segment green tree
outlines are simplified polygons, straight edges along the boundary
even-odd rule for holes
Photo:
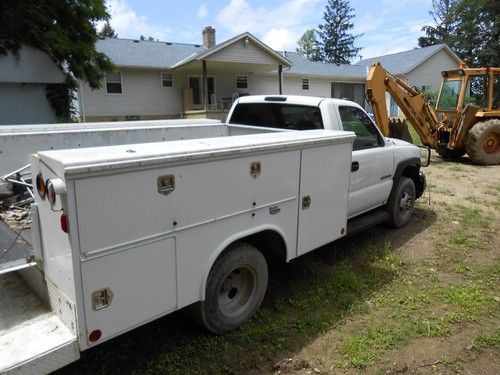
[[[76,87],[76,79],[86,80],[92,88],[99,88],[105,71],[111,71],[114,67],[109,58],[104,54],[96,51],[95,44],[98,39],[98,35],[95,24],[99,21],[107,21],[109,17],[103,0],[46,0],[42,1],[32,0],[0,0],[0,54],[11,52],[17,56],[22,45],[31,46],[47,53],[58,67],[66,74],[67,85],[71,88]]]
[[[435,26],[426,25],[421,30],[425,32],[426,36],[418,38],[418,43],[420,47],[424,47],[436,44],[443,43],[451,45],[454,35],[457,23],[455,14],[454,7],[458,0],[432,0],[432,10],[428,13],[434,18]]]
[[[297,42],[298,48],[296,48],[296,52],[303,56],[307,59],[311,61],[320,61],[321,59],[318,43],[316,36],[316,31],[313,29],[307,29]]]
[[[139,39],[142,41],[155,41],[155,39],[155,38],[151,36],[145,37],[145,36],[141,34]],[[157,42],[159,40],[157,39],[156,39]]]
[[[500,6],[497,0],[434,0],[433,5],[433,10],[429,13],[434,16],[435,25],[427,25],[422,29],[427,35],[419,38],[419,46],[423,47],[436,44],[445,43],[462,59],[466,60],[470,66],[500,66],[499,42],[500,34]]]
[[[356,57],[361,48],[355,47],[354,42],[360,35],[352,35],[350,32],[354,27],[352,20],[355,17],[353,8],[351,8],[348,0],[329,0],[323,17],[324,23],[318,26],[319,30],[320,44],[320,51],[323,61],[339,64],[348,64],[350,60]]]
[[[112,38],[117,38],[118,36],[115,31],[111,26],[109,22],[107,20],[101,29],[98,33],[98,37],[99,39]]]

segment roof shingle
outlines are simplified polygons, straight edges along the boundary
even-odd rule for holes
[[[444,43],[432,46],[414,49],[409,51],[405,51],[393,54],[375,57],[359,61],[354,65],[368,67],[377,62],[380,62],[385,69],[393,74],[406,74],[422,62],[440,50],[447,47]]]

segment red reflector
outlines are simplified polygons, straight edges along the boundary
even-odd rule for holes
[[[89,338],[88,336],[90,342],[95,342],[99,340],[101,338],[102,334],[101,330],[94,330],[89,334]]]
[[[344,235],[345,233],[345,228],[341,228],[341,235]]]
[[[68,233],[68,222],[66,213],[63,213],[61,216],[60,220],[61,228],[63,232]]]

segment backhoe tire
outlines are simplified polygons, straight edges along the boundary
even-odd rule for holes
[[[399,228],[405,226],[409,221],[414,211],[414,207],[416,196],[416,192],[415,185],[412,179],[405,177],[400,177],[397,187],[391,194],[386,207],[390,217],[389,223],[392,227]]]
[[[466,142],[466,151],[471,160],[478,164],[487,165],[500,164],[500,119],[493,119],[476,123],[469,131]]]
[[[268,276],[268,269],[266,260],[262,253],[254,247],[245,243],[239,243],[222,254],[215,262],[209,274],[206,285],[205,300],[199,302],[192,307],[192,313],[198,322],[210,331],[217,334],[222,334],[240,327],[254,315],[263,300],[267,288]]]
[[[456,150],[443,147],[437,149],[437,152],[443,159],[448,160],[456,160],[460,158],[465,154],[465,150]]]

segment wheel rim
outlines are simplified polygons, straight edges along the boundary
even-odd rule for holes
[[[400,212],[403,216],[410,212],[413,208],[414,204],[414,200],[411,194],[408,190],[404,190],[401,196],[399,208],[400,208]]]
[[[218,296],[218,302],[221,312],[227,316],[236,316],[240,314],[250,306],[256,290],[256,275],[253,269],[243,266],[233,270],[232,272],[228,274],[221,286]]]
[[[500,142],[499,139],[500,138],[499,134],[498,134],[494,132],[487,134],[483,142],[483,148],[486,153],[490,154],[495,153],[498,151]]]

